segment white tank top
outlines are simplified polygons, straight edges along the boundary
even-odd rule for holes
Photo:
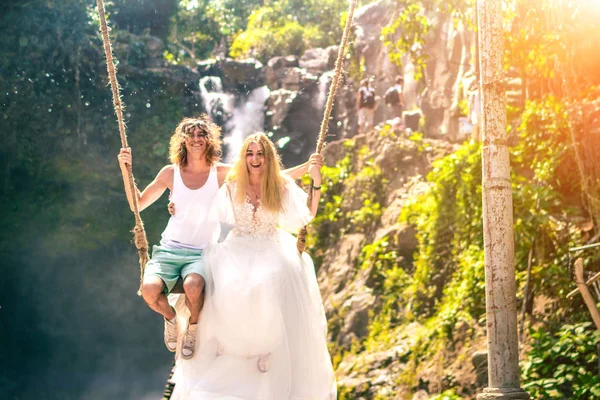
[[[220,232],[220,227],[218,221],[209,220],[208,213],[219,187],[216,166],[211,167],[207,180],[203,186],[196,190],[192,190],[186,187],[182,179],[179,166],[174,165],[174,176],[173,187],[170,197],[170,201],[175,204],[175,215],[171,216],[165,229],[162,234],[161,245],[170,248],[204,249],[208,244],[217,240]]]

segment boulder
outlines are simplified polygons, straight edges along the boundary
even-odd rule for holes
[[[207,76],[215,76],[222,77],[222,72],[218,66],[216,59],[208,59],[204,60],[198,62],[197,65],[196,70],[202,77]]]
[[[299,61],[299,66],[304,69],[313,74],[318,75],[326,71],[334,69],[338,46],[332,46],[325,48],[318,48],[308,49],[304,54]]]
[[[429,398],[429,394],[424,390],[419,390],[413,395],[412,400],[428,400]]]
[[[329,249],[326,253],[322,266],[319,270],[319,286],[326,302],[326,310],[331,308],[331,304],[328,308],[328,302],[334,294],[338,293],[349,283],[348,281],[354,273],[355,261],[359,257],[365,237],[364,234],[357,233],[355,234],[349,234],[342,236],[339,246]]]
[[[269,60],[266,66],[275,70],[283,68],[288,68],[299,67],[299,62],[298,57],[293,55],[287,56],[281,56],[275,57]]]
[[[148,57],[153,58],[163,58],[163,52],[165,47],[163,41],[158,38],[154,36],[145,36],[145,50]]]
[[[294,91],[283,89],[279,89],[271,92],[266,104],[268,111],[265,117],[264,130],[270,134],[274,142],[281,140],[280,154],[289,166],[305,162],[310,154],[314,151],[319,130],[321,118],[320,111],[315,107],[314,90],[306,90]],[[286,146],[288,142],[294,145]]]
[[[297,91],[300,89],[300,85],[302,77],[304,71],[297,67],[290,67],[279,70],[284,72],[280,76],[280,83],[282,88],[288,90]]]
[[[228,58],[218,60],[218,67],[221,71],[221,75],[224,90],[229,91],[236,91],[242,93],[248,93],[252,90],[264,85],[265,81],[263,70],[263,66],[259,61],[254,59],[239,60],[235,60]]]
[[[476,384],[478,388],[482,388],[487,386],[488,382],[488,355],[487,351],[478,351],[474,352],[471,358],[476,374]]]
[[[352,297],[346,301],[342,307],[345,312],[344,324],[339,336],[339,341],[341,345],[349,349],[354,339],[362,339],[368,334],[369,320],[369,311],[375,303],[376,298],[369,292],[364,291],[360,293],[357,293]]]

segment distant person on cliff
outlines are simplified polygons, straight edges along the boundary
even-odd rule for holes
[[[366,78],[361,81],[361,86],[357,92],[356,101],[356,108],[358,116],[359,134],[365,133],[368,129],[372,129],[374,125],[374,115],[379,99],[375,94],[375,90],[370,85],[370,78]]]
[[[469,86],[468,99],[468,118],[472,125],[472,134],[471,139],[475,142],[481,140],[480,128],[481,112],[481,106],[479,86],[476,80]]]
[[[397,76],[395,80],[395,84],[386,90],[384,97],[385,104],[392,108],[393,116],[395,118],[400,118],[400,122],[402,123],[402,116],[404,108],[403,86],[404,80],[402,76]]]
[[[221,163],[221,129],[204,114],[196,118],[185,118],[180,122],[170,140],[170,164],[163,167],[152,182],[141,192],[136,188],[139,210],[143,210],[158,200],[167,188],[170,192],[170,201],[177,206],[177,213],[170,218],[159,245],[153,247],[152,256],[145,269],[142,285],[142,297],[149,307],[164,317],[164,342],[169,351],[176,352],[179,331],[176,313],[166,298],[181,276],[186,304],[190,313],[183,335],[181,354],[184,359],[192,358],[195,351],[196,330],[200,312],[203,306],[205,279],[203,253],[206,246],[218,239],[220,231],[219,223],[210,219],[208,213],[214,198],[230,170],[230,166]],[[127,198],[133,209],[133,195],[128,184],[126,166],[132,164],[131,150],[123,148],[117,158],[122,170]],[[300,177],[308,170],[308,163],[286,171],[294,180]],[[174,206],[169,209],[174,215]]]

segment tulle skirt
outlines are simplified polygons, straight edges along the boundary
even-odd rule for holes
[[[295,237],[280,230],[277,235],[270,238],[255,238],[230,236],[223,242],[210,247],[205,253],[206,269],[205,303],[200,316],[196,354],[192,360],[178,359],[174,379],[176,384],[172,400],[195,399],[252,400],[336,400],[335,378],[326,343],[326,320],[312,260],[306,253],[299,255],[295,247]],[[267,372],[260,372],[258,365],[261,354],[266,363]],[[181,317],[187,318],[182,306],[181,300],[177,311]]]

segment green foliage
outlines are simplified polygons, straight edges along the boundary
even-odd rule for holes
[[[393,236],[364,245],[357,266],[357,276],[366,277],[367,288],[377,299],[370,313],[367,336],[346,352],[346,357],[363,352],[373,353],[396,346],[403,332],[410,331],[414,340],[400,357],[406,366],[396,378],[396,384],[405,387],[416,387],[420,369],[435,357],[440,362],[454,351],[454,343],[472,340],[478,331],[475,326],[485,324],[485,279],[482,225],[481,148],[480,143],[466,143],[452,154],[434,162],[433,169],[426,177],[430,187],[424,194],[405,203],[399,222],[411,223],[416,229],[418,245],[414,263],[402,261]],[[564,322],[567,311],[572,322],[590,319],[585,313],[577,312],[579,305],[564,301],[566,290],[572,288],[572,280],[568,267],[570,261],[567,249],[581,243],[580,232],[568,226],[568,218],[578,215],[575,210],[564,205],[574,202],[568,196],[579,196],[572,151],[565,144],[568,133],[567,107],[559,101],[550,97],[538,102],[527,102],[518,126],[511,134],[511,150],[515,235],[515,264],[517,275],[518,297],[522,297],[526,276],[528,255],[532,250],[531,289],[536,293],[556,300],[562,311],[547,317],[539,332],[544,332],[551,338]],[[544,386],[553,392],[541,393],[538,398],[549,398],[557,393],[575,393],[585,386],[570,378],[560,378],[561,388],[557,390],[554,378],[529,374],[524,377],[525,385]],[[359,172],[335,170],[337,189],[349,194]],[[362,206],[358,201],[346,212],[344,201],[334,202],[338,222],[358,212]],[[421,153],[429,144],[417,132],[410,139]],[[362,148],[350,153],[346,161],[349,165],[354,158],[365,160],[369,153]],[[557,359],[544,358],[538,365],[552,365],[546,370],[555,371]],[[461,398],[451,389],[436,398]],[[376,173],[367,162],[365,175],[373,179]],[[385,128],[380,135],[383,141],[393,137]],[[594,394],[588,389],[579,399]],[[357,396],[358,388],[350,392]]]
[[[472,26],[472,20],[475,0],[454,0],[450,1],[432,0],[411,1],[405,0],[397,0],[396,3],[399,10],[398,17],[387,26],[382,29],[382,35],[384,39],[384,44],[388,49],[389,60],[402,68],[403,56],[408,55],[415,67],[415,80],[422,79],[427,62],[426,55],[423,51],[428,34],[433,27],[433,23],[428,16],[437,11],[444,17],[452,19],[456,23],[461,22],[468,26]]]
[[[346,156],[333,167],[324,166],[322,170],[323,180],[323,185],[320,203],[320,212],[311,225],[315,231],[309,244],[314,250],[318,257],[343,233],[372,232],[380,218],[383,211],[382,206],[387,180],[383,177],[381,169],[373,164],[372,160],[366,161],[364,166],[358,171],[354,172],[355,159],[365,157],[366,146],[356,151],[353,141],[347,141],[345,145]]]
[[[538,99],[550,94],[568,97],[579,96],[591,86],[600,83],[597,71],[600,65],[595,38],[597,21],[600,17],[600,7],[592,7],[590,2],[568,2],[558,4],[552,0],[519,0],[512,2],[505,2],[505,18],[511,21],[510,29],[505,34],[506,49],[505,62],[507,67],[516,67],[521,76],[528,84],[528,97]]]
[[[423,137],[424,139],[424,137],[423,133],[416,131],[411,134],[411,135],[408,139],[412,141],[416,144],[417,144],[417,152],[422,153],[425,149],[430,147],[428,143],[424,142]]]
[[[401,220],[416,225],[419,249],[416,255],[415,264],[414,280],[407,290],[406,295],[412,312],[423,315],[431,315],[436,299],[441,297],[444,287],[451,281],[463,252],[473,252],[472,245],[479,249],[483,247],[481,231],[481,163],[480,148],[478,144],[466,144],[455,153],[435,162],[434,167],[427,178],[432,185],[428,193],[408,203],[403,210]],[[474,298],[475,303],[483,303],[483,298]]]
[[[600,399],[600,378],[598,368],[598,346],[600,342],[600,334],[590,322],[571,325],[565,325],[556,333],[549,332],[543,328],[533,330],[531,334],[532,346],[522,366],[522,378],[525,383],[523,387],[535,398],[552,399],[582,399],[591,400]]]
[[[288,54],[302,55],[311,42],[311,39],[315,34],[314,28],[308,27],[304,27],[297,21],[290,18],[284,18],[282,21],[269,21],[275,12],[272,7],[263,7],[250,16],[248,29],[236,36],[231,46],[230,55],[235,58],[255,57],[264,62],[277,55]],[[271,26],[272,22],[276,23]]]
[[[213,11],[212,2],[208,0],[183,0],[179,2],[178,12],[173,17],[173,22],[172,27],[169,33],[168,48],[169,49],[168,58],[172,61],[179,63],[195,58],[207,58],[211,56],[214,48],[222,38],[221,27],[216,13]]]
[[[450,389],[443,392],[438,395],[429,398],[429,400],[459,400],[463,399],[463,397],[458,395],[454,389]]]
[[[204,59],[224,54],[213,54],[225,52],[236,34],[247,27],[249,17],[253,10],[263,4],[263,0],[180,0],[177,12],[173,17],[168,41],[169,53],[179,63],[192,61],[192,59]]]
[[[569,264],[568,245],[559,243],[577,244],[578,236],[569,231],[561,219],[567,216],[576,214],[576,210],[565,206],[570,196],[579,196],[577,185],[578,179],[572,153],[565,143],[569,131],[565,106],[554,98],[550,97],[540,102],[527,102],[517,133],[520,142],[513,148],[512,157],[513,162],[517,167],[513,173],[514,213],[515,235],[518,239],[515,254],[518,269],[524,270],[529,251],[533,248],[537,249],[535,262],[532,267],[532,276],[536,289],[551,297],[565,298],[561,293],[569,284],[571,278],[565,266]]]
[[[475,319],[476,320],[485,314],[485,281],[484,258],[483,249],[476,245],[471,245],[459,254],[457,268],[449,282],[443,290],[443,295],[440,301],[436,315],[438,322],[437,327],[439,332],[452,341],[454,337],[454,331],[458,322],[465,322],[468,324]]]
[[[370,313],[370,320],[369,331],[363,345],[366,350],[371,352],[393,341],[393,328],[399,325],[403,320],[403,315],[401,311],[402,295],[403,290],[409,282],[410,278],[406,271],[406,265],[401,265],[399,255],[387,236],[380,240],[366,246],[362,249],[358,268],[369,271],[367,284],[379,298],[378,303]]]
[[[339,236],[340,232],[344,226],[343,222],[345,213],[342,210],[342,205],[343,199],[341,195],[344,187],[344,182],[353,170],[353,161],[352,152],[349,151],[346,156],[333,167],[324,166],[322,169],[322,177],[323,183],[321,191],[320,208],[321,212],[319,212],[309,227],[315,231],[310,235],[308,235],[308,246],[313,249],[315,255],[318,259],[323,256],[324,252]],[[348,150],[351,150],[351,146],[347,146]]]
[[[425,43],[425,39],[432,25],[425,14],[425,10],[423,4],[418,2],[407,4],[397,19],[387,26],[382,29],[382,34],[386,39],[383,44],[388,48],[390,61],[401,67],[403,58],[405,54],[410,54],[412,60],[415,65],[415,79],[419,80],[422,76],[426,61],[425,55],[421,52]]]
[[[346,196],[353,199],[358,199],[362,202],[362,206],[358,209],[349,211],[346,215],[347,219],[352,231],[363,232],[367,232],[373,229],[375,224],[381,216],[382,211],[380,202],[384,195],[384,188],[388,181],[382,177],[381,168],[372,165],[372,161],[368,161],[366,165],[356,174],[348,177],[346,185],[352,187]]]
[[[96,250],[116,241],[129,241],[132,219],[123,194],[122,182],[114,156],[120,147],[118,131],[106,78],[106,71],[97,29],[94,8],[83,1],[68,1],[23,8],[3,17],[7,23],[0,24],[0,43],[4,51],[0,61],[0,86],[5,107],[0,117],[1,130],[7,134],[0,137],[2,180],[0,204],[5,210],[0,237],[0,250],[9,251],[12,246],[4,248],[6,237],[25,246],[35,242],[50,258]],[[182,116],[180,99],[174,96],[164,78],[150,74],[121,76],[129,138],[135,154],[143,154],[133,169],[143,187],[167,161],[165,149],[170,134]],[[165,218],[149,218],[146,224],[150,240],[155,241]],[[123,35],[113,31],[115,38]],[[30,232],[36,232],[33,242]],[[27,198],[27,203],[17,200]]]
[[[234,36],[230,51],[230,55],[235,58],[254,57],[264,62],[275,56],[291,54],[301,56],[308,47],[324,47],[337,44],[341,35],[341,29],[339,24],[341,13],[347,6],[345,2],[340,0],[328,0],[324,1],[308,0],[284,0],[270,2],[253,11],[248,18],[247,28]]]
[[[152,35],[165,39],[168,33],[171,19],[177,11],[178,4],[179,0],[114,0],[106,3],[107,10],[110,14],[111,19],[115,24],[118,29],[125,30],[135,34],[140,35],[149,30]]]

